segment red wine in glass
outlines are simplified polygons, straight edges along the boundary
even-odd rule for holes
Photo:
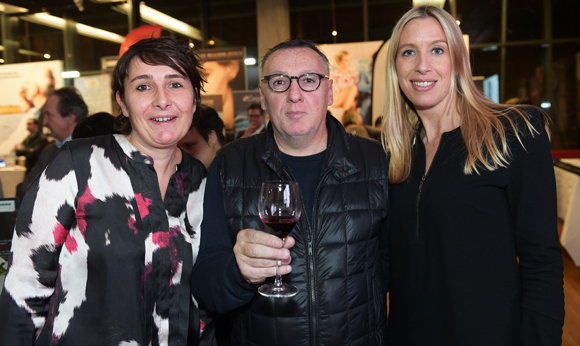
[[[262,183],[258,208],[259,208],[259,214],[269,233],[279,237],[284,241],[300,218],[302,207],[302,202],[299,187],[297,182],[283,181],[270,181]],[[265,284],[259,287],[258,291],[263,296],[276,298],[291,297],[298,293],[298,289],[291,285],[282,283],[281,276],[277,273],[281,261],[277,261],[276,270],[276,276],[273,284]]]
[[[271,216],[262,218],[263,223],[265,224],[268,229],[269,233],[277,236],[280,238],[285,239],[298,221],[298,218],[294,217],[274,216]]]

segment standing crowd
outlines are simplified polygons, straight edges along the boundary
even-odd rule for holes
[[[271,48],[261,60],[260,103],[248,108],[250,126],[226,146],[223,121],[214,109],[200,105],[206,77],[201,60],[187,45],[168,38],[145,39],[133,44],[119,59],[112,76],[112,90],[122,112],[114,120],[114,134],[83,132],[75,129],[87,115],[73,89],[53,91],[43,108],[44,122],[57,140],[44,155],[47,162],[22,185],[24,194],[14,232],[8,272],[0,298],[0,340],[2,345],[221,345],[331,345],[392,346],[405,345],[560,346],[564,319],[563,267],[557,229],[555,181],[550,150],[549,118],[538,108],[496,104],[486,99],[473,82],[468,52],[453,16],[436,7],[422,5],[407,12],[394,26],[387,55],[386,80],[380,142],[360,122],[360,115],[352,113],[343,87],[330,76],[329,60],[313,41],[290,39]],[[263,181],[298,181],[303,213],[285,241],[269,233],[260,218],[258,204]],[[260,284],[273,281],[276,274],[299,290],[292,298],[267,298],[257,293]],[[336,102],[347,108],[342,124],[326,110]],[[335,59],[347,71],[348,55]],[[73,129],[83,137],[72,141]]]

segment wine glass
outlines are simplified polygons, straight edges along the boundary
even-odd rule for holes
[[[262,183],[258,208],[260,217],[266,227],[270,233],[279,237],[285,242],[285,239],[299,219],[302,211],[302,201],[298,183],[290,181],[269,181]],[[283,284],[278,271],[281,262],[278,260],[276,264],[276,275],[274,283],[261,285],[258,290],[261,295],[268,297],[278,298],[291,297],[298,293],[298,288],[288,284]]]

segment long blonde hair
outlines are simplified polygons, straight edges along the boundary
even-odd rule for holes
[[[509,165],[510,152],[506,137],[506,130],[501,120],[506,118],[521,144],[516,121],[521,117],[532,134],[536,132],[529,120],[527,114],[517,107],[497,104],[487,99],[473,82],[469,57],[461,32],[453,17],[442,9],[431,6],[421,6],[412,9],[405,14],[394,27],[387,53],[386,92],[382,130],[382,140],[385,148],[389,147],[390,157],[389,180],[395,184],[405,181],[410,175],[412,163],[412,142],[420,121],[412,103],[405,97],[400,88],[396,68],[396,61],[401,34],[407,22],[419,18],[433,18],[439,22],[446,37],[451,63],[451,69],[456,76],[451,81],[450,89],[456,102],[454,106],[461,119],[461,130],[467,149],[467,157],[464,167],[464,174],[479,173],[479,169],[483,168],[491,171]],[[513,111],[516,116],[510,115]]]

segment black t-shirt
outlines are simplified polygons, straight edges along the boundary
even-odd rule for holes
[[[310,156],[296,157],[298,156],[292,156],[282,153],[282,159],[283,165],[289,167],[292,174],[299,184],[300,189],[302,196],[304,209],[302,213],[306,213],[308,220],[311,220],[314,203],[315,194],[320,180],[320,174],[326,151],[326,150]]]

